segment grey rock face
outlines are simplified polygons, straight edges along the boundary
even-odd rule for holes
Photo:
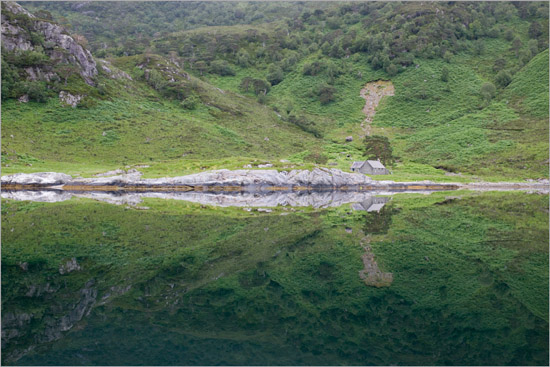
[[[42,35],[45,41],[53,45],[44,52],[55,62],[69,63],[77,66],[80,74],[88,84],[94,85],[93,77],[97,75],[96,63],[93,58],[90,52],[84,48],[70,36],[64,28],[58,25],[43,20],[39,20],[16,3],[12,2],[5,2],[6,11],[16,14],[23,14],[31,18],[31,26],[32,30]],[[27,51],[34,50],[30,37],[26,29],[22,28],[16,21],[10,21],[3,12],[1,22],[1,30],[2,46],[8,51],[16,51],[14,50]],[[28,68],[27,72],[30,80],[37,80],[41,78],[48,80],[55,74],[50,70],[52,66],[45,66],[42,68]]]
[[[46,293],[52,293],[58,290],[54,287],[49,284],[51,283],[47,283],[45,284],[34,285],[29,286],[29,290],[26,294],[27,297],[39,297]]]
[[[219,185],[242,186],[315,186],[334,187],[359,185],[371,182],[370,178],[364,175],[355,173],[347,173],[337,169],[316,168],[312,171],[304,170],[294,170],[290,172],[279,172],[275,170],[218,170],[199,173],[185,176],[154,179],[141,179],[142,173],[134,169],[118,175],[107,177],[84,178],[76,180],[72,180],[71,176],[52,172],[28,174],[16,174],[2,177],[2,184],[31,184],[54,185],[65,184],[69,182],[93,185],[123,185],[127,184],[150,185]],[[123,171],[113,171],[106,174],[125,172]]]
[[[35,29],[43,34],[47,42],[53,42],[56,46],[68,51],[68,55],[64,61],[68,61],[75,64],[80,65],[80,75],[82,75],[88,84],[94,85],[92,79],[97,73],[96,64],[90,52],[85,49],[66,33],[65,29],[57,25],[47,22],[39,21],[35,23]]]
[[[312,171],[304,170],[294,170],[290,172],[279,172],[275,170],[237,170],[233,171],[225,170],[219,170],[211,171],[185,176],[169,178],[143,180],[139,183],[158,185],[163,184],[198,185],[227,185],[238,186],[257,185],[280,186],[319,186],[336,187],[340,186],[365,184],[371,182],[370,178],[364,175],[355,173],[347,173],[336,169],[316,168]]]

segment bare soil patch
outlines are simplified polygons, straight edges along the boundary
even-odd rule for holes
[[[365,104],[363,111],[366,117],[361,125],[363,132],[361,138],[371,135],[371,126],[372,120],[376,112],[376,108],[384,96],[393,96],[395,91],[394,87],[391,81],[378,80],[376,81],[367,83],[364,88],[360,92],[360,96],[365,99]]]

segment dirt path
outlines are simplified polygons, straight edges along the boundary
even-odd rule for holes
[[[366,117],[361,126],[363,133],[360,137],[363,138],[371,135],[371,126],[372,120],[376,112],[376,108],[379,104],[380,100],[385,96],[394,96],[394,87],[391,81],[386,81],[380,80],[378,81],[367,83],[364,88],[360,92],[360,96],[365,99],[366,102],[363,111]]]
[[[362,256],[363,263],[364,265],[364,269],[359,271],[359,277],[364,281],[366,285],[370,286],[379,287],[388,287],[392,284],[393,280],[393,273],[385,273],[380,270],[374,258],[374,254],[372,251],[370,244],[371,240],[368,235],[362,238],[361,243],[366,252]]]

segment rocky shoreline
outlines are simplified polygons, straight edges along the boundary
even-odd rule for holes
[[[362,174],[344,172],[336,169],[316,168],[312,170],[293,170],[289,172],[273,170],[237,170],[233,171],[222,169],[183,176],[148,179],[141,179],[141,172],[134,170],[108,177],[76,178],[66,174],[53,172],[48,172],[27,174],[21,173],[1,177],[2,187],[6,189],[52,189],[78,191],[114,191],[118,190],[137,191],[167,190],[180,191],[245,191],[249,192],[260,191],[315,190],[342,190],[405,189],[412,187],[439,189],[455,189],[456,184],[442,184],[426,181],[422,182],[398,183],[391,181],[374,181],[369,177]]]
[[[311,171],[307,170],[278,171],[274,170],[239,170],[231,171],[225,169],[198,173],[184,176],[147,179],[141,179],[142,173],[136,170],[132,170],[106,177],[76,178],[66,174],[53,172],[31,173],[32,174],[19,173],[1,177],[2,190],[43,190],[48,189],[70,191],[160,191],[243,192],[298,191],[330,191],[334,190],[349,191],[378,191],[382,190],[393,191],[455,190],[459,189],[480,190],[527,190],[548,192],[550,188],[549,180],[513,183],[506,182],[496,183],[438,183],[430,181],[408,182],[376,181],[362,174],[344,172],[338,169],[316,168]]]

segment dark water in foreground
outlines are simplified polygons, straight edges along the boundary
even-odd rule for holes
[[[139,209],[79,198],[54,203],[2,200],[2,365],[465,365],[548,365],[548,195],[517,193],[454,193],[400,194],[368,211],[350,203],[328,208],[278,206],[268,208],[223,207],[172,200],[145,198]]]

